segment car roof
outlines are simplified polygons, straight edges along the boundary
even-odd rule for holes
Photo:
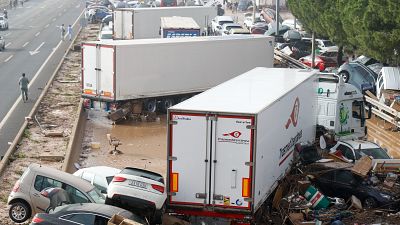
[[[91,167],[79,169],[85,172],[90,172],[96,175],[101,175],[106,177],[109,176],[113,176],[121,171],[121,170],[116,168],[105,166],[93,166],[95,167]]]
[[[400,90],[400,68],[398,67],[382,67],[380,74],[383,76],[383,80],[385,89],[398,90]]]
[[[238,26],[243,27],[239,24],[235,23],[226,23],[221,26],[227,27],[225,26]]]
[[[39,175],[45,176],[51,178],[52,178],[70,185],[82,191],[87,192],[88,192],[94,188],[95,187],[88,182],[71,174],[67,173],[63,171],[59,170],[49,167],[36,164],[34,164],[34,163],[29,166],[29,170],[35,172]]]
[[[350,140],[346,141],[343,141],[343,142],[348,144],[353,147],[351,148],[358,149],[360,144],[361,144],[361,149],[365,149],[376,148],[380,147],[378,145],[372,142],[361,140]]]
[[[218,16],[215,18],[219,21],[233,21],[233,18],[230,16]]]
[[[83,211],[97,213],[107,215],[111,217],[112,215],[117,214],[119,215],[122,214],[128,215],[133,213],[126,210],[113,206],[104,204],[90,203],[80,203],[76,204],[70,204],[58,207],[56,209],[53,214],[56,214],[63,211],[63,215],[66,212],[74,212]]]

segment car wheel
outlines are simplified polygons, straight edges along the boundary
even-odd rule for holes
[[[29,219],[31,215],[31,211],[29,206],[25,203],[24,202],[16,201],[11,204],[9,211],[9,216],[13,221],[17,223],[21,223]]]
[[[377,206],[377,202],[373,197],[369,197],[365,199],[364,198],[363,204],[364,202],[364,207],[369,209],[376,208]]]
[[[350,78],[350,74],[346,71],[342,71],[339,73],[339,77],[340,75],[343,79],[346,84],[348,82]]]

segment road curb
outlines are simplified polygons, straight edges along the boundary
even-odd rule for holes
[[[49,88],[52,84],[54,79],[62,65],[68,53],[70,52],[71,48],[74,44],[74,43],[82,29],[82,27],[80,27],[77,33],[77,34],[71,42],[62,58],[62,59],[57,66],[54,72],[50,78],[35,104],[32,109],[28,116],[29,118],[33,118],[33,117],[36,113],[42,100],[47,92]],[[8,166],[10,157],[14,152],[18,144],[21,140],[24,133],[24,131],[27,127],[29,122],[25,120],[25,121],[21,127],[9,148],[7,149],[6,153],[0,163],[0,175],[2,175],[6,167]],[[82,17],[83,13],[79,16]],[[71,141],[71,137],[70,135],[70,139]]]

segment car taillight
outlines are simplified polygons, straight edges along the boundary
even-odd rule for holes
[[[17,181],[14,186],[12,190],[12,192],[18,192],[20,187],[20,181]]]
[[[36,216],[32,219],[32,223],[40,223],[44,221],[45,220]]]
[[[115,176],[112,181],[113,182],[124,182],[126,179],[127,178],[116,176]]]
[[[164,187],[159,185],[151,184],[153,185],[151,185],[153,189],[158,191],[162,193],[164,193]]]

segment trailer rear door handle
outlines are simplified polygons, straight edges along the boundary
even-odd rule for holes
[[[99,68],[95,68],[96,71],[101,71],[101,69]]]
[[[223,201],[224,200],[224,196],[222,195],[218,195],[214,194],[213,197],[214,201],[215,200]]]
[[[195,194],[196,198],[201,199],[206,199],[206,195],[207,197],[206,193],[197,193]]]

